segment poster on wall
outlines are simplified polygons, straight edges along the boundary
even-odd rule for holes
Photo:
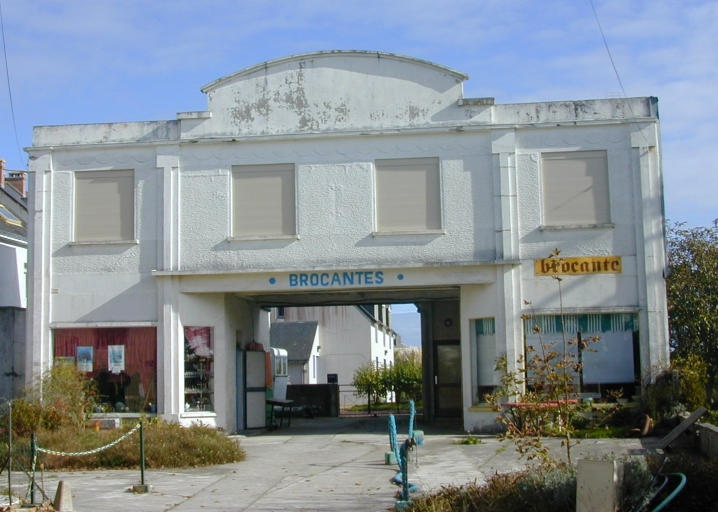
[[[77,364],[77,370],[80,372],[93,372],[93,346],[78,346],[76,350]]]
[[[210,327],[185,327],[185,339],[191,351],[199,357],[206,358],[210,358],[212,355],[212,351],[210,347],[211,329]]]
[[[125,370],[125,356],[124,345],[108,345],[108,368],[110,373],[117,374]]]

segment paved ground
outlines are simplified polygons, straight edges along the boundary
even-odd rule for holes
[[[397,488],[389,482],[397,467],[384,465],[384,453],[389,449],[385,418],[355,418],[348,420],[318,418],[310,420],[294,420],[291,428],[238,437],[248,456],[240,463],[204,468],[164,471],[150,470],[146,472],[146,482],[152,486],[150,494],[134,495],[127,489],[139,482],[139,471],[111,471],[48,473],[43,476],[45,490],[53,497],[60,479],[71,486],[75,512],[131,510],[139,512],[172,511],[316,511],[326,510],[383,511],[393,507]],[[418,448],[416,459],[410,464],[409,479],[419,485],[422,491],[437,489],[444,485],[480,481],[497,471],[502,472],[525,467],[511,445],[486,435],[478,445],[455,445],[462,436],[460,429],[445,425],[426,429],[425,445]],[[601,457],[609,453],[622,454],[641,447],[640,440],[585,440],[575,449],[577,457],[591,455]],[[14,492],[21,494],[26,491],[20,475],[14,476]],[[406,424],[399,421],[399,439],[406,438]],[[559,440],[551,440],[554,449],[560,452]]]

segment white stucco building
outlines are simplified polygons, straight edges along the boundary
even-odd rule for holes
[[[0,398],[9,399],[20,395],[24,386],[25,340],[27,297],[27,227],[28,223],[26,189],[26,171],[12,171],[6,172],[4,159],[0,159]]]
[[[289,353],[289,384],[339,384],[340,407],[344,408],[359,403],[365,403],[365,399],[356,396],[352,382],[356,369],[368,363],[385,368],[393,366],[396,334],[390,327],[391,307],[383,304],[371,305],[348,306],[286,307],[279,309],[281,315],[273,314],[274,320],[271,327],[271,346],[286,349]]]
[[[29,153],[32,176],[29,341],[26,376],[39,373],[57,357],[72,358],[103,382],[106,401],[131,410],[154,410],[170,420],[214,422],[230,431],[242,424],[241,353],[251,342],[268,343],[267,306],[415,302],[422,312],[426,420],[441,415],[459,415],[468,430],[492,420],[480,405],[482,392],[495,384],[493,361],[505,353],[511,366],[534,341],[521,316],[531,313],[549,333],[556,330],[559,298],[547,256],[557,247],[565,259],[562,297],[568,329],[588,335],[598,332],[607,343],[586,364],[584,386],[635,385],[668,360],[659,125],[656,99],[650,97],[495,105],[492,98],[464,98],[462,88],[467,75],[427,61],[378,52],[338,51],[294,56],[263,63],[213,81],[203,88],[208,103],[206,111],[182,112],[170,121],[36,127]]]

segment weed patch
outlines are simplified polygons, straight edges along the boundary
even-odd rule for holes
[[[145,424],[145,451],[146,467],[154,468],[192,467],[236,462],[244,459],[244,453],[236,442],[212,428],[198,425],[187,427],[154,419]],[[131,468],[139,466],[139,435],[135,433],[127,439],[112,447],[96,454],[73,457],[50,455],[41,455],[39,462],[48,470],[116,468]],[[79,452],[93,449],[110,443],[132,428],[129,426],[118,429],[97,431],[87,429],[80,431],[73,429],[59,429],[52,431],[39,431],[37,437],[39,446],[56,451],[69,452]],[[15,441],[22,446],[29,446],[29,438],[22,438]]]

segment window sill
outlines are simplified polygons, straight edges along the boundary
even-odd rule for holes
[[[371,233],[373,237],[386,237],[409,236],[434,236],[445,235],[446,231],[443,229],[438,229],[436,230],[412,231],[375,231]]]
[[[215,417],[217,416],[216,412],[212,411],[185,411],[179,414],[181,418],[194,418],[211,417]]]
[[[300,238],[299,234],[287,235],[281,235],[278,234],[274,235],[259,235],[237,236],[231,236],[227,238],[227,242],[254,241],[261,241],[284,240],[299,240]]]
[[[136,239],[131,240],[114,240],[80,241],[72,241],[67,245],[74,246],[81,246],[104,245],[138,245],[139,241]]]
[[[611,229],[615,228],[615,224],[611,223],[604,223],[600,224],[579,224],[557,225],[539,225],[539,231],[559,231],[570,230],[593,229]]]
[[[492,407],[485,403],[480,403],[472,405],[469,409],[469,412],[488,413],[495,413],[494,409]]]

